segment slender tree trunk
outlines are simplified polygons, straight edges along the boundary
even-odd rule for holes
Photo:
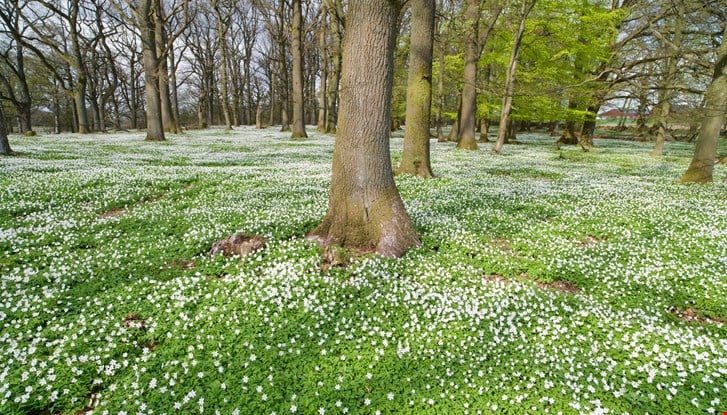
[[[403,154],[397,173],[415,175],[426,178],[433,177],[430,160],[430,126],[432,84],[432,62],[434,35],[435,9],[435,0],[411,0],[412,17],[411,24],[411,38],[407,92],[406,119]]]
[[[54,134],[60,134],[62,129],[61,122],[61,102],[60,95],[61,93],[60,88],[58,85],[58,80],[54,79],[53,82],[53,105],[52,112],[53,110],[54,128]]]
[[[467,27],[465,42],[464,65],[464,79],[462,93],[462,104],[461,113],[459,121],[459,140],[457,145],[457,149],[475,150],[478,148],[475,135],[475,120],[477,104],[477,92],[476,94],[477,81],[478,41],[479,23],[480,17],[479,0],[466,0],[465,18]]]
[[[328,116],[326,132],[331,133],[336,132],[338,112],[339,84],[341,75],[342,57],[342,42],[343,36],[342,32],[341,21],[343,14],[343,5],[341,0],[329,0],[330,32],[330,36],[331,40],[330,47],[331,62],[332,66],[329,75],[327,90],[328,94],[327,104],[328,106],[327,112]]]
[[[170,46],[167,54],[169,57],[169,82],[168,82],[170,93],[170,100],[172,108],[172,117],[176,121],[179,128],[181,134],[181,125],[179,125],[180,120],[179,103],[177,83],[177,79],[176,75],[177,65],[175,65],[175,57],[174,48]]]
[[[457,96],[457,115],[455,119],[448,135],[445,141],[452,141],[457,142],[460,136],[460,128],[462,109],[462,95],[460,92]]]
[[[303,43],[302,38],[303,34],[302,7],[301,0],[292,0],[293,12],[292,39],[291,45],[293,58],[292,67],[293,119],[292,125],[291,138],[307,138],[307,134],[305,129],[304,108],[303,58]]]
[[[727,111],[727,26],[723,35],[722,43],[719,49],[713,78],[705,94],[705,101],[704,116],[701,127],[693,158],[687,170],[681,178],[681,183],[707,183],[713,181],[713,171],[716,160],[717,143],[719,138],[720,130],[724,122]]]
[[[17,106],[18,113],[20,120],[20,133],[28,135],[34,135],[32,128],[31,116],[32,112],[31,106],[32,104],[32,99],[26,77],[24,63],[24,57],[22,41],[16,38],[16,42],[15,46],[16,50],[16,62],[17,68],[18,86],[20,90],[20,100]]]
[[[419,241],[393,180],[389,147],[390,112],[393,77],[393,54],[395,45],[397,21],[402,4],[390,0],[353,1],[349,5],[344,46],[340,114],[333,158],[333,166],[328,211],[321,224],[307,236],[311,239],[319,241],[323,246],[338,245],[358,251],[374,251],[380,255],[394,257],[402,256],[410,247],[418,245]]]
[[[446,140],[443,134],[443,110],[445,102],[444,91],[444,75],[445,67],[444,63],[445,53],[445,44],[442,42],[440,49],[439,70],[438,88],[437,117],[437,133],[436,133],[438,142],[442,142]]]
[[[657,129],[654,148],[651,153],[652,156],[662,156],[666,137],[667,128],[667,120],[670,112],[671,100],[674,94],[673,87],[674,82],[677,72],[678,57],[681,51],[681,42],[683,27],[684,6],[683,2],[678,2],[677,6],[678,10],[674,23],[674,36],[671,42],[664,41],[665,49],[672,49],[673,56],[667,58],[667,64],[666,72],[660,86],[659,95],[659,101],[655,112],[657,113]]]
[[[244,81],[246,85],[246,105],[247,109],[246,116],[246,123],[251,124],[253,117],[252,113],[253,109],[253,103],[255,103],[255,112],[256,110],[255,118],[257,119],[259,115],[256,113],[259,109],[259,103],[255,102],[253,98],[252,84],[251,67],[251,56],[246,53],[246,57],[245,55],[243,70]]]
[[[228,27],[226,21],[230,18],[221,12],[219,2],[214,0],[213,5],[217,18],[217,26],[219,49],[221,58],[220,67],[220,87],[221,103],[225,126],[225,130],[232,130],[232,124],[229,101],[229,83],[228,68],[229,54],[227,44],[227,31]]]
[[[484,143],[489,142],[488,135],[489,124],[488,120],[484,118],[480,120],[480,134],[479,141]]]
[[[10,145],[8,138],[7,119],[5,115],[2,103],[0,103],[0,155],[11,155],[15,154]]]
[[[327,119],[327,93],[326,86],[328,78],[328,64],[329,56],[327,44],[327,38],[328,26],[327,22],[328,10],[326,3],[324,1],[321,7],[321,18],[319,26],[319,49],[321,65],[320,81],[318,105],[318,110],[317,131],[324,134],[326,131]]]
[[[259,102],[258,102],[256,107],[255,124],[257,129],[261,129],[263,128],[262,121],[262,108]]]
[[[506,81],[501,113],[496,142],[491,151],[495,154],[501,154],[504,145],[511,112],[516,79],[517,67],[520,49],[525,29],[525,23],[529,14],[537,0],[528,0],[523,2],[521,11],[519,24],[513,42],[513,47],[506,75]]]

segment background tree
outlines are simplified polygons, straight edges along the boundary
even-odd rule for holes
[[[292,0],[293,14],[293,22],[291,31],[292,41],[292,85],[293,107],[292,138],[306,138],[305,121],[304,117],[305,111],[304,105],[303,64],[303,26],[302,7],[301,0]]]
[[[705,95],[704,116],[701,123],[701,127],[693,158],[687,170],[681,178],[681,183],[707,183],[713,181],[713,171],[716,160],[717,143],[722,125],[724,124],[727,111],[727,26],[726,24],[718,52],[713,77]]]
[[[411,28],[411,42],[409,54],[409,65],[406,112],[406,128],[404,138],[404,147],[400,164],[397,173],[415,175],[426,178],[433,177],[430,160],[430,126],[432,83],[432,69],[435,15],[435,0],[411,0],[412,15]]]
[[[475,118],[477,94],[476,96],[478,49],[478,33],[480,17],[479,0],[467,0],[465,8],[466,33],[464,57],[464,74],[461,101],[461,105],[458,116],[458,130],[459,140],[456,148],[471,150],[475,150],[478,148],[475,137]]]
[[[505,139],[512,106],[515,84],[517,67],[523,36],[525,32],[525,23],[529,15],[536,3],[536,0],[522,0],[519,10],[517,28],[515,31],[510,58],[506,75],[502,105],[499,125],[496,142],[492,150],[494,154],[500,154],[505,143]]]
[[[329,24],[328,26],[330,43],[328,48],[330,57],[330,68],[327,86],[327,123],[326,132],[331,133],[336,132],[338,113],[339,83],[341,78],[342,58],[342,47],[344,36],[344,9],[342,0],[326,0],[329,14]]]
[[[33,134],[31,117],[32,113],[32,99],[26,74],[25,63],[24,42],[26,28],[21,19],[23,8],[27,7],[27,3],[18,1],[6,1],[0,3],[0,21],[4,24],[0,29],[0,33],[4,35],[6,42],[0,42],[0,68],[4,68],[0,73],[0,83],[5,91],[0,92],[0,106],[2,106],[2,100],[10,101],[15,108],[18,115],[20,132],[26,134]]]
[[[79,1],[62,2],[54,0],[37,0],[37,6],[26,8],[23,15],[24,23],[33,30],[33,37],[26,39],[24,46],[30,49],[52,73],[61,87],[73,97],[76,129],[79,133],[83,134],[91,132],[91,125],[86,101],[89,78],[88,58],[87,54],[91,49],[91,38],[99,34],[94,32],[93,18]],[[64,65],[58,66],[59,59]]]
[[[372,250],[383,256],[402,256],[410,247],[420,244],[393,180],[389,149],[390,110],[393,75],[392,68],[397,19],[401,9],[400,2],[388,0],[354,1],[348,7],[346,34],[343,47],[342,86],[340,96],[340,113],[333,158],[333,166],[328,211],[321,224],[309,233],[308,237],[319,242],[324,246],[337,245],[356,250]]]
[[[157,22],[161,21],[161,7],[160,0],[138,0],[138,3],[129,2],[139,31],[142,49],[145,82],[146,108],[146,117],[147,129],[146,140],[153,141],[161,141],[165,140],[164,128],[162,114],[162,107],[159,76],[160,66],[160,58],[158,54],[159,49],[157,45]]]
[[[220,59],[220,63],[219,67],[220,73],[220,77],[219,81],[220,87],[220,98],[226,131],[232,129],[232,119],[229,98],[229,86],[230,82],[228,74],[229,60],[230,53],[227,44],[228,30],[230,26],[233,11],[229,4],[224,3],[219,0],[215,0],[210,3],[213,8],[217,22],[217,31]]]
[[[13,155],[14,153],[10,146],[8,136],[7,119],[4,110],[4,106],[2,102],[0,102],[0,154],[5,155]]]

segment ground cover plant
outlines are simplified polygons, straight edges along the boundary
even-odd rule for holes
[[[432,143],[434,181],[401,175],[396,181],[423,244],[399,260],[365,256],[326,262],[317,246],[302,237],[325,215],[333,137],[315,134],[300,143],[272,130],[192,131],[163,143],[144,143],[142,133],[82,136],[66,135],[11,139],[18,156],[0,159],[0,414],[155,414],[188,413],[231,414],[360,414],[721,413],[727,409],[727,203],[724,168],[718,168],[714,185],[682,186],[677,183],[690,158],[692,145],[668,142],[665,158],[649,157],[650,144],[602,140],[588,155],[573,147],[555,148],[551,138],[525,134],[501,156],[492,156],[485,144],[479,152],[454,151],[452,143]],[[242,259],[208,255],[212,243],[236,232],[262,235],[267,246]],[[401,136],[392,140],[394,164],[401,155]]]

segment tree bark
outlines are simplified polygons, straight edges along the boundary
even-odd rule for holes
[[[7,96],[13,104],[19,117],[19,121],[20,133],[33,135],[31,123],[31,111],[32,100],[26,74],[25,65],[25,58],[22,29],[20,21],[20,15],[22,12],[17,1],[15,2],[8,2],[7,6],[0,9],[0,19],[14,40],[15,58],[14,65],[10,63],[9,53],[4,59],[17,80],[17,88],[19,89],[20,97],[16,98],[14,88],[5,76],[0,75],[0,81],[5,84]]]
[[[317,131],[324,134],[326,131],[327,119],[327,93],[326,86],[328,78],[328,62],[329,56],[327,44],[327,40],[328,24],[327,25],[328,9],[326,4],[324,1],[321,7],[321,18],[319,26],[319,50],[321,63],[320,84],[318,104],[318,114]]]
[[[460,92],[457,96],[457,114],[456,118],[453,122],[452,126],[448,135],[446,138],[446,141],[450,141],[457,142],[460,136],[460,126],[462,110],[462,95]]]
[[[91,132],[87,108],[85,103],[88,80],[88,70],[85,64],[80,42],[80,37],[78,24],[79,2],[70,2],[71,8],[69,15],[69,33],[73,51],[73,55],[74,67],[77,71],[76,87],[73,93],[77,116],[78,128],[78,133],[82,134],[86,134]]]
[[[336,132],[338,113],[339,85],[341,76],[342,54],[341,50],[343,37],[342,29],[343,9],[343,5],[341,0],[327,0],[330,19],[330,43],[331,69],[329,75],[327,90],[328,95],[327,102],[327,122],[326,133],[332,133]]]
[[[15,154],[11,147],[8,139],[7,120],[2,103],[0,103],[0,154],[5,155],[13,155]]]
[[[444,61],[445,57],[445,45],[443,41],[440,47],[439,72],[438,86],[437,117],[437,138],[438,142],[444,142],[445,138],[443,134],[443,110],[445,101],[444,92],[444,77],[445,65]]]
[[[507,128],[509,125],[516,79],[517,66],[521,44],[525,29],[525,22],[528,16],[535,5],[536,0],[523,1],[520,15],[520,19],[516,33],[513,42],[513,48],[511,54],[507,72],[501,113],[496,142],[491,151],[495,154],[501,154],[504,145],[507,132]]]
[[[718,52],[713,78],[705,94],[705,101],[704,116],[701,127],[693,158],[688,168],[681,178],[681,183],[708,183],[713,181],[713,171],[716,159],[717,144],[721,127],[725,120],[725,115],[727,111],[727,26],[722,37],[722,43]]]
[[[480,120],[480,134],[479,141],[485,143],[489,142],[488,135],[489,124],[488,120],[484,118]]]
[[[232,130],[232,123],[230,111],[229,96],[229,82],[228,69],[229,53],[227,45],[227,37],[229,14],[223,14],[218,0],[212,2],[217,18],[217,26],[219,49],[221,58],[220,67],[220,90],[222,110],[225,124],[225,130]]]
[[[459,139],[457,149],[478,150],[475,134],[475,120],[477,104],[477,96],[476,92],[477,82],[478,40],[478,32],[480,16],[479,0],[466,0],[465,18],[467,27],[465,43],[464,64],[464,74],[462,94],[462,105],[458,131]]]
[[[578,143],[578,138],[575,131],[576,126],[576,122],[573,118],[573,115],[568,115],[567,113],[566,118],[565,126],[562,133],[560,137],[556,143],[559,144],[561,143],[564,144],[574,145]],[[574,111],[578,110],[578,103],[574,99],[570,99],[568,106],[569,110]]]
[[[351,1],[349,8],[344,46],[339,120],[333,158],[333,166],[328,211],[321,224],[308,234],[308,238],[320,242],[324,247],[335,245],[358,251],[374,251],[382,256],[395,257],[402,256],[410,247],[418,245],[419,241],[394,183],[389,150],[389,138],[391,99],[393,76],[393,56],[398,15],[402,5],[392,0]]]
[[[153,14],[154,33],[155,37],[156,53],[158,65],[157,74],[158,88],[161,106],[162,120],[163,126],[166,131],[173,134],[181,134],[182,130],[178,120],[175,116],[172,105],[171,94],[169,83],[169,68],[166,50],[169,49],[167,34],[167,29],[165,25],[162,7],[161,0],[154,0],[154,6],[156,9]]]
[[[145,140],[154,141],[161,141],[165,140],[162,115],[162,106],[159,88],[159,59],[157,55],[155,15],[157,11],[157,2],[160,0],[142,0],[138,8],[134,10],[141,36],[143,61],[145,80],[145,91],[147,100],[146,111],[147,135]]]
[[[652,156],[662,156],[663,152],[667,129],[667,119],[669,115],[671,106],[671,101],[674,95],[674,83],[677,72],[677,67],[681,46],[681,42],[683,27],[684,6],[683,2],[677,2],[678,11],[673,23],[674,36],[671,42],[663,41],[666,50],[672,49],[672,55],[667,58],[667,66],[664,78],[660,84],[659,95],[659,101],[655,110],[657,114],[657,130],[654,147],[651,153]]]
[[[430,126],[432,83],[432,68],[435,13],[435,0],[412,0],[411,5],[412,12],[411,31],[411,38],[407,92],[406,125],[402,158],[397,173],[415,175],[425,178],[433,177],[430,160]]]
[[[303,46],[302,35],[303,37],[302,7],[301,0],[292,0],[293,12],[292,39],[292,54],[293,58],[292,67],[293,118],[291,128],[291,138],[295,139],[300,138],[307,138],[307,134],[305,129],[304,108],[303,58]]]

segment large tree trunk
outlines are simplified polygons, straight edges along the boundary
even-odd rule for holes
[[[0,103],[0,155],[13,155],[14,153],[10,146],[8,138],[7,119],[5,115],[2,103]]]
[[[563,131],[559,139],[556,143],[557,144],[561,143],[564,144],[574,145],[578,143],[578,138],[575,131],[576,126],[576,122],[573,118],[573,115],[567,113],[566,118],[565,126]],[[578,103],[574,99],[570,99],[568,106],[569,110],[574,111],[578,110]]]
[[[525,22],[535,4],[536,0],[530,0],[522,2],[519,24],[513,42],[513,47],[508,68],[506,75],[505,90],[496,142],[491,151],[495,154],[500,154],[504,146],[512,108],[513,99],[520,48],[525,29]]]
[[[146,140],[153,141],[160,141],[165,140],[162,115],[162,105],[160,97],[159,84],[159,70],[160,66],[157,54],[155,31],[155,25],[156,3],[160,0],[142,0],[140,7],[135,12],[141,36],[143,61],[145,78],[146,108],[146,113],[147,133]]]
[[[418,245],[419,241],[393,180],[389,147],[390,112],[393,77],[393,54],[395,43],[397,19],[402,5],[390,0],[351,1],[348,11],[340,99],[340,112],[333,158],[333,168],[328,211],[321,224],[307,236],[318,241],[324,246],[337,245],[359,251],[374,251],[382,256],[397,257],[403,255],[410,247]]]
[[[433,177],[430,160],[430,130],[429,125],[431,112],[432,80],[432,62],[434,35],[435,0],[412,0],[411,43],[410,47],[406,113],[406,128],[404,138],[404,145],[402,157],[397,173],[415,175],[426,178]]]
[[[169,82],[169,68],[166,50],[171,46],[168,43],[166,29],[164,22],[161,0],[155,0],[153,20],[155,27],[154,33],[155,37],[156,52],[156,56],[158,64],[157,77],[159,94],[161,106],[161,113],[163,126],[166,131],[173,134],[181,134],[182,130],[178,120],[175,116],[172,104]]]
[[[462,102],[461,117],[459,120],[459,140],[457,146],[458,149],[475,150],[478,148],[475,134],[475,120],[477,104],[477,92],[476,94],[477,80],[478,42],[478,30],[480,17],[479,0],[467,0],[465,14],[467,29],[465,43],[464,66],[464,79],[462,93]]]
[[[86,109],[85,99],[87,84],[87,79],[83,76],[79,75],[73,95],[72,94],[74,102],[77,120],[77,130],[79,134],[87,134],[91,132],[87,108]]]
[[[724,32],[722,43],[719,49],[713,78],[705,94],[705,101],[704,116],[701,127],[693,158],[687,170],[681,178],[681,183],[707,183],[713,181],[713,170],[716,160],[716,151],[721,127],[724,123],[727,110],[727,26]]]
[[[77,79],[73,96],[75,104],[78,127],[78,133],[83,134],[90,133],[91,131],[88,114],[85,101],[88,82],[88,70],[85,64],[80,39],[79,28],[77,22],[80,4],[77,2],[71,2],[71,11],[69,14],[69,34],[73,51],[74,68],[77,72]]]
[[[292,43],[292,52],[293,60],[292,64],[293,114],[291,138],[307,138],[307,134],[305,129],[304,110],[304,95],[303,72],[303,45],[302,38],[303,34],[302,9],[301,0],[293,0],[292,4],[293,8]]]

